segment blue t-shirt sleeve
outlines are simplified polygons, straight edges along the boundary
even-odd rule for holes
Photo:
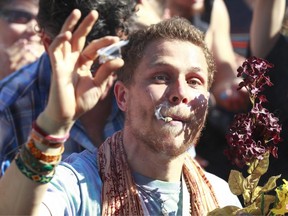
[[[102,183],[98,172],[95,154],[87,151],[82,152],[84,153],[77,154],[73,154],[68,158],[66,162],[63,162],[57,167],[55,175],[49,185],[49,189],[45,195],[43,203],[48,207],[52,215],[101,215],[101,191]]]

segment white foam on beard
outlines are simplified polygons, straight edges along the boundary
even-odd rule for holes
[[[168,102],[164,102],[164,103],[158,105],[155,109],[155,115],[158,120],[162,120],[167,123],[173,120],[173,118],[168,116],[166,117],[163,116],[161,112],[161,109],[164,107],[168,109],[169,107]],[[185,105],[180,105],[183,106],[187,106],[187,108],[189,108],[190,111],[192,108],[191,106]]]
[[[169,122],[173,120],[171,117],[163,117],[163,115],[161,113],[162,106],[159,106],[159,107],[155,109],[155,115],[158,120],[162,120],[166,122]]]
[[[168,116],[166,117],[163,116],[161,112],[162,107],[169,108],[169,105],[167,101],[164,102],[155,107],[155,115],[158,120],[162,120],[167,123],[173,120],[173,118]],[[207,92],[207,95],[203,95],[203,92],[199,93],[201,92],[194,92],[195,96],[195,98],[200,97],[202,94],[206,99],[209,98],[209,92]],[[191,105],[189,106],[186,104],[182,104],[182,106],[187,106],[191,111],[193,107]],[[153,100],[153,97],[150,93],[150,95]]]

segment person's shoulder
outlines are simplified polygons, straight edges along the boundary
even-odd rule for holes
[[[91,151],[89,150],[85,150],[79,153],[73,153],[64,160],[64,163],[60,164],[68,167],[74,167],[72,168],[78,171],[76,172],[86,172],[86,171],[90,172],[93,170],[97,172],[98,172],[97,157],[97,149],[95,149]]]
[[[51,210],[53,215],[63,215],[63,212],[70,212],[70,215],[75,215],[74,212],[80,215],[100,215],[101,203],[101,194],[102,182],[97,169],[97,149],[93,151],[84,150],[82,153],[73,153],[56,167],[55,175],[50,183],[46,194],[45,195],[43,203]]]
[[[224,207],[230,205],[236,206],[238,207],[242,207],[240,202],[236,195],[232,194],[232,193],[227,182],[221,178],[211,173],[205,172],[205,174],[207,178],[211,184],[219,203],[220,208],[221,207]]]
[[[37,88],[36,85],[41,86],[41,88],[49,88],[50,84],[49,82],[50,78],[50,61],[48,55],[45,53],[38,59],[34,62],[23,67],[17,71],[14,72],[0,81],[0,111],[3,110],[15,102],[19,98],[26,94],[34,88]]]

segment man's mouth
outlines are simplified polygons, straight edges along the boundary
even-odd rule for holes
[[[170,113],[169,112],[167,113],[162,114],[161,112],[161,108],[163,107],[157,107],[159,108],[155,109],[155,115],[158,120],[162,120],[166,123],[168,123],[172,121],[176,121],[184,123],[187,123],[191,121],[186,117],[182,116],[182,117],[176,114]]]

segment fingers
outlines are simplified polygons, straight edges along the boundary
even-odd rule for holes
[[[82,64],[85,64],[85,61],[90,61],[91,63],[97,59],[98,55],[97,51],[101,48],[108,46],[114,43],[119,41],[119,38],[114,36],[107,36],[93,41],[84,49],[81,55],[81,58],[83,59],[80,60]]]
[[[76,25],[81,17],[81,13],[78,9],[74,9],[76,10],[73,10],[66,20],[60,32],[60,34],[62,34],[66,32],[67,31],[73,32],[74,29]]]
[[[68,32],[74,33],[71,39],[71,50],[72,52],[77,51],[81,51],[85,44],[87,34],[88,35],[92,28],[98,18],[98,12],[96,11],[91,11],[83,20],[74,32],[73,32],[75,28],[81,17],[81,12],[77,9],[76,9],[72,11],[72,12],[68,17],[65,22],[61,30],[59,35],[62,35]]]
[[[105,80],[114,72],[121,68],[124,64],[124,62],[122,59],[118,58],[113,60],[108,61],[100,66],[100,67],[94,77],[94,83],[96,87],[100,87]]]
[[[82,50],[85,44],[86,38],[87,34],[88,35],[98,18],[98,12],[96,11],[91,11],[85,18],[81,23],[74,33],[73,36],[71,43],[72,43],[73,47],[72,51]]]
[[[49,54],[49,56],[52,62],[63,59],[68,52],[69,54],[69,50],[71,50],[69,43],[69,41],[72,37],[72,36],[71,32],[67,31],[58,35],[53,41],[48,50]],[[56,52],[59,50],[61,52]]]

